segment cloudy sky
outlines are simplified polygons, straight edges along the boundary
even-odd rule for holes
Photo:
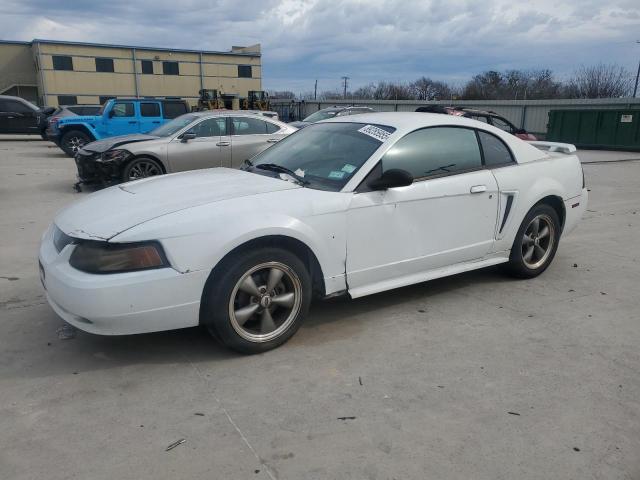
[[[550,67],[563,79],[581,64],[618,63],[635,73],[640,53],[640,0],[538,0],[530,2],[509,0],[250,0],[110,0],[106,1],[42,0],[0,0],[0,39],[27,40],[37,38],[213,50],[228,50],[233,45],[263,44],[263,88],[279,90],[290,89],[297,93],[312,90],[315,78],[319,80],[319,90],[339,89],[342,75],[350,76],[353,88],[380,80],[408,81],[423,75],[460,84],[474,74],[487,69],[531,68]]]

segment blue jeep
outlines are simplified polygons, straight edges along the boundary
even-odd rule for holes
[[[110,137],[138,133],[146,133],[158,127],[168,121],[190,111],[189,106],[185,100],[177,99],[140,98],[118,98],[107,101],[96,116],[72,116],[60,118],[52,127],[48,137],[70,156],[74,156],[78,149],[88,143]]]

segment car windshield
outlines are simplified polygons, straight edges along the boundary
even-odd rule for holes
[[[180,116],[149,132],[149,135],[164,137],[171,135],[177,132],[191,123],[199,117],[196,115],[190,114],[186,114]]]
[[[302,121],[306,122],[313,123],[323,120],[335,117],[341,110],[320,110],[307,117]]]
[[[287,176],[309,188],[333,191],[340,191],[344,186],[380,146],[395,129],[393,127],[360,123],[339,122],[315,124],[296,132],[255,156],[242,169],[256,173],[282,178]]]

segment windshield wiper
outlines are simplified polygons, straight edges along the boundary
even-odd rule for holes
[[[268,170],[281,173],[284,173],[294,178],[300,185],[304,186],[309,184],[309,182],[299,175],[290,169],[286,167],[277,164],[271,163],[264,164],[259,164],[254,167],[263,170]]]

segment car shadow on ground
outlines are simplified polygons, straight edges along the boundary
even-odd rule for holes
[[[154,333],[122,336],[100,336],[77,331],[74,338],[66,340],[58,339],[54,330],[63,324],[47,306],[43,304],[50,337],[54,336],[43,355],[31,360],[30,368],[19,370],[20,376],[45,376],[80,370],[85,372],[143,364],[194,364],[237,359],[244,357],[227,349],[208,334],[205,328],[199,327]],[[279,348],[301,348],[348,337],[365,328],[375,328],[368,320],[375,322],[374,312],[416,302],[427,304],[431,298],[469,287],[474,284],[512,282],[497,266],[470,272],[397,289],[353,300],[343,297],[313,303],[309,317],[289,344]],[[328,326],[332,327],[330,333],[317,334],[317,330]],[[359,317],[354,324],[354,316]]]

